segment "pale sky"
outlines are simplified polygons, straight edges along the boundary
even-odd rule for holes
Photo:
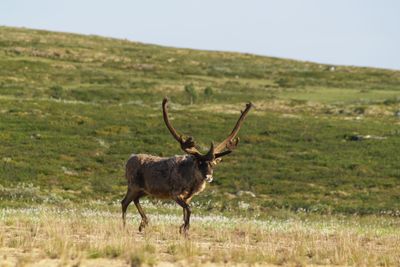
[[[304,60],[330,64],[368,66],[396,69],[400,70],[400,0],[258,0],[205,0],[199,1],[187,0],[52,0],[0,0],[0,25],[22,27],[107,36],[169,46],[213,50],[246,52],[263,55]]]

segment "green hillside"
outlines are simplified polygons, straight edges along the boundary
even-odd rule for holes
[[[353,214],[380,213],[400,214],[400,71],[342,66],[334,66],[246,54],[178,49],[108,38],[4,27],[0,27],[0,206],[28,206],[38,203],[61,205],[97,200],[114,203],[125,194],[124,163],[131,153],[149,153],[166,156],[182,153],[162,122],[161,101],[166,94],[171,100],[171,112],[176,128],[188,135],[193,135],[202,149],[206,150],[212,140],[218,142],[228,135],[246,102],[252,101],[256,108],[249,115],[240,133],[241,142],[237,150],[215,169],[215,181],[194,201],[206,210],[227,212],[248,205],[247,210],[264,215],[277,208],[326,213],[336,212]],[[185,89],[195,89],[195,94],[189,95]],[[254,192],[254,197],[239,191]]]

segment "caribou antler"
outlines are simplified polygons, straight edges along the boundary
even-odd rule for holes
[[[193,137],[189,137],[186,139],[182,138],[184,137],[176,131],[169,121],[167,104],[169,100],[165,97],[162,103],[163,115],[164,121],[168,129],[174,138],[174,139],[178,141],[182,150],[186,153],[193,155],[200,159],[207,160],[213,160],[220,157],[224,156],[232,152],[236,147],[240,139],[236,137],[247,114],[253,105],[252,103],[246,104],[246,108],[242,113],[230,135],[223,141],[216,146],[215,148],[212,142],[210,149],[207,154],[203,154],[198,151]]]
[[[225,140],[218,144],[214,150],[216,154],[216,158],[221,157],[232,152],[237,146],[239,142],[239,138],[237,137],[236,137],[246,116],[249,111],[253,106],[251,102],[247,104],[245,110],[241,112],[241,115],[238,120],[235,126],[230,134]]]
[[[182,135],[177,132],[171,124],[169,120],[167,106],[168,100],[166,96],[163,100],[162,104],[163,114],[164,121],[168,129],[174,138],[175,139],[179,142],[182,150],[187,153],[198,157],[202,157],[203,155],[196,149],[195,144],[193,137],[189,137],[186,139],[183,138]]]

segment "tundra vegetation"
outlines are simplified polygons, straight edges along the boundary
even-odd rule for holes
[[[221,264],[322,265],[399,266],[400,226],[400,71],[328,65],[235,53],[200,51],[164,47],[108,38],[4,27],[0,29],[0,262],[13,266],[33,263],[41,259],[44,264],[97,264],[110,265],[109,261],[119,265],[162,264]],[[141,217],[128,213],[126,230],[122,228],[119,203],[125,192],[124,164],[131,152],[167,156],[182,153],[164,125],[160,110],[161,98],[166,95],[170,97],[171,122],[184,134],[193,135],[202,151],[208,150],[210,140],[223,140],[240,114],[238,108],[250,101],[256,106],[240,131],[241,145],[214,170],[214,180],[192,203],[196,208],[189,239],[182,238],[176,226],[181,220],[181,209],[173,203],[143,198],[152,221],[143,234],[136,231]]]

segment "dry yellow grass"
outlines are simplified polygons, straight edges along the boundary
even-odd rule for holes
[[[295,216],[291,219],[275,219],[261,220],[241,218],[232,218],[214,215],[193,217],[190,238],[186,239],[177,233],[181,220],[181,215],[176,215],[178,210],[170,209],[169,214],[159,215],[153,211],[150,215],[151,222],[145,233],[139,234],[137,230],[139,219],[136,215],[129,217],[127,229],[122,229],[120,214],[116,211],[102,211],[91,209],[61,209],[40,207],[28,209],[0,209],[0,266],[129,266],[152,265],[168,266],[185,265],[203,265],[214,266],[218,265],[307,266],[328,265],[351,266],[400,266],[400,220],[396,218],[382,217],[361,217],[307,216],[301,219]]]

